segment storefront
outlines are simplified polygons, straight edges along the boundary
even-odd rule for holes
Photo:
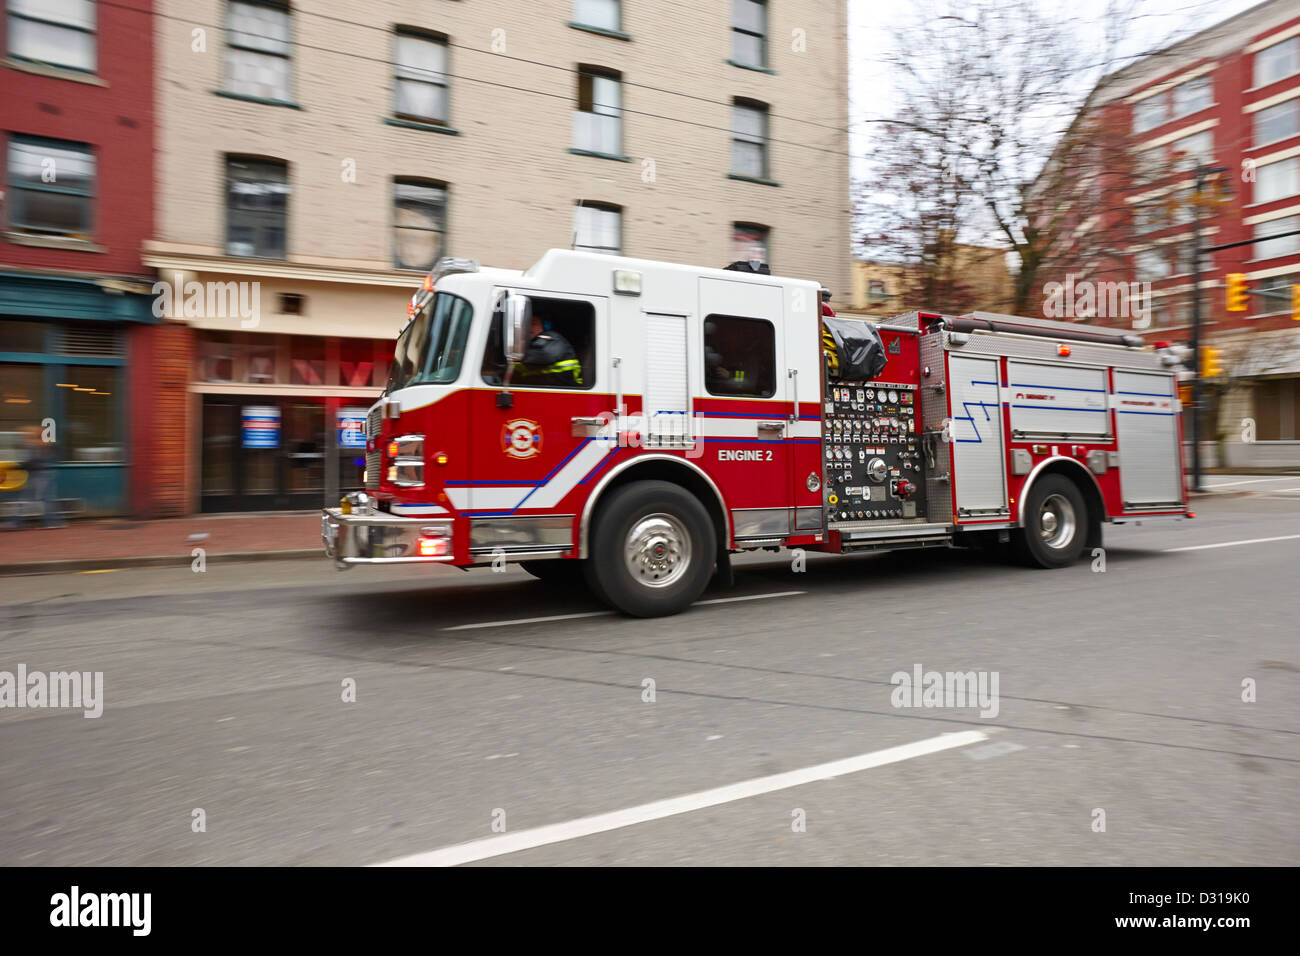
[[[340,494],[363,488],[365,412],[382,390],[392,352],[391,341],[273,334],[200,331],[197,343],[196,379],[192,387],[200,400],[200,509],[205,512],[308,510],[336,501]]]
[[[130,455],[128,358],[134,342],[152,330],[147,285],[127,280],[17,274],[0,276],[0,391],[0,459],[24,461],[36,440],[52,451],[55,474],[54,495],[77,515],[114,515],[127,511]]]

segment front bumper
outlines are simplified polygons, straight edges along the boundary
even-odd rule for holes
[[[423,563],[450,563],[454,561],[453,522],[447,519],[408,518],[371,510],[361,513],[344,514],[341,508],[322,509],[322,538],[326,554],[341,568],[362,564]],[[437,549],[437,554],[421,553],[422,547]]]

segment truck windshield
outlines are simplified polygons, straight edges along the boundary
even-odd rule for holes
[[[473,309],[468,301],[454,294],[439,292],[426,307],[412,319],[398,339],[386,392],[417,384],[450,383],[458,377],[463,359],[468,332],[472,321]]]

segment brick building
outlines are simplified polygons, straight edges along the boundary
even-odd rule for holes
[[[154,498],[155,438],[151,430],[154,379],[127,373],[130,369],[148,369],[155,351],[164,345],[149,306],[151,274],[140,259],[141,243],[153,234],[153,115],[152,24],[149,0],[122,0],[112,6],[81,0],[48,4],[35,0],[8,0],[0,34],[1,132],[5,169],[0,246],[0,373],[5,398],[0,406],[0,459],[24,458],[24,427],[38,425],[53,442],[58,497],[78,500],[86,513],[155,512],[167,504]]]
[[[284,4],[270,0],[160,0],[155,24],[159,143],[157,223],[144,260],[187,297],[190,284],[202,294],[174,314],[192,330],[195,355],[187,416],[194,477],[185,488],[195,510],[313,507],[360,482],[360,467],[339,426],[378,395],[407,299],[438,254],[476,258],[486,265],[523,268],[551,247],[578,246],[642,257],[720,265],[758,255],[779,272],[817,278],[846,300],[850,289],[846,13],[843,3],[735,1],[711,4],[630,0],[549,0],[545,2],[381,0],[363,7],[336,0]]]
[[[1077,237],[1113,229],[1127,274],[1108,277],[1151,283],[1153,308],[1149,319],[1091,318],[1087,320],[1131,325],[1150,341],[1182,341],[1190,338],[1192,317],[1191,242],[1193,216],[1199,214],[1202,245],[1207,247],[1300,229],[1300,11],[1292,0],[1270,0],[1140,60],[1104,79],[1090,97],[1091,129],[1106,132],[1097,139],[1128,148],[1108,150],[1107,172],[1121,177],[1122,201],[1080,211]],[[1300,235],[1213,252],[1202,257],[1202,344],[1220,349],[1224,374],[1209,381],[1203,435],[1229,465],[1300,465],[1300,324],[1291,320],[1290,287],[1300,281]],[[1275,291],[1275,297],[1252,296],[1247,312],[1227,312],[1223,284],[1227,273],[1245,273],[1254,289]],[[1195,201],[1195,166],[1223,166],[1224,172],[1207,176],[1200,201]],[[1080,260],[1076,278],[1096,278],[1096,261]],[[1254,441],[1241,441],[1247,418],[1255,423]]]

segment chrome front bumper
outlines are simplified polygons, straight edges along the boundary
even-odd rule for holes
[[[326,554],[342,569],[358,564],[425,563],[451,563],[454,559],[452,520],[401,517],[371,510],[361,513],[344,514],[340,508],[322,509],[322,538]],[[445,553],[434,555],[420,553],[421,540],[445,539]]]

